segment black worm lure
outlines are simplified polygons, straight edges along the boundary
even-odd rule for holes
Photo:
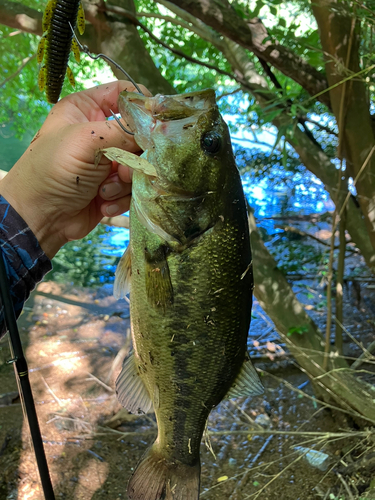
[[[51,103],[56,103],[60,96],[64,80],[66,74],[72,86],[75,86],[74,76],[68,65],[69,54],[71,50],[73,51],[76,61],[80,62],[80,52],[79,47],[75,39],[73,39],[73,31],[77,25],[80,35],[84,34],[85,22],[84,12],[80,0],[50,0],[47,5],[43,17],[42,25],[44,33],[40,41],[37,52],[37,59],[38,63],[44,63],[40,70],[38,78],[38,85],[41,92],[45,87],[47,99]]]

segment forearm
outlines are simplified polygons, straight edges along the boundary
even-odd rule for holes
[[[20,216],[0,194],[0,246],[5,262],[14,309],[17,317],[19,316],[25,302],[36,285],[52,267],[50,261],[41,248],[35,236],[25,222]],[[0,338],[5,334],[6,330],[4,322],[3,308],[0,300]]]

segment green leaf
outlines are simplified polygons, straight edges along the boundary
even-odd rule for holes
[[[302,325],[304,326],[295,327],[291,327],[288,332],[287,335],[289,337],[295,334],[302,335],[308,332],[309,328],[307,325]]]

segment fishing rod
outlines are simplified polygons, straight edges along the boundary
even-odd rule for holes
[[[39,473],[44,494],[45,500],[55,500],[55,497],[50,476],[42,439],[29,378],[28,366],[24,355],[10,292],[9,282],[7,276],[3,254],[0,248],[0,298],[4,311],[5,324],[9,332],[12,359],[7,362],[14,364],[21,400],[23,401],[28,421]],[[87,47],[82,45],[75,34],[71,23],[69,23],[71,29],[74,37],[80,49],[93,59],[101,58],[112,64],[125,74],[125,75],[133,84],[139,93],[143,95],[139,86],[123,68],[110,58],[104,54],[92,55]],[[112,110],[110,110],[115,120],[126,133],[134,135],[131,131],[127,130]]]
[[[44,494],[45,500],[55,500],[55,497],[50,476],[42,439],[29,378],[28,366],[24,355],[10,292],[10,288],[4,261],[3,252],[0,247],[0,297],[4,311],[5,324],[8,329],[10,338],[12,358],[8,363],[13,363],[18,381],[18,385],[20,392],[21,401],[23,400],[28,422],[38,469]]]

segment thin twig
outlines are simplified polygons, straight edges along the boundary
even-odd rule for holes
[[[162,46],[176,55],[185,59],[192,63],[197,64],[210,69],[214,70],[219,73],[229,77],[237,81],[243,85],[245,85],[246,82],[232,74],[226,71],[221,69],[214,65],[201,61],[190,56],[181,51],[170,46],[157,37],[142,23],[138,20],[134,14],[129,11],[120,7],[114,6],[105,6],[102,10],[114,13],[127,18],[136,26],[139,26],[144,32],[148,34],[150,38],[154,40],[157,44]]]
[[[321,124],[315,121],[310,118],[308,118],[305,116],[302,117],[305,122],[308,122],[321,129],[327,132],[332,135],[338,136],[338,134],[327,126]]]
[[[323,406],[355,417],[364,419],[374,424],[375,422],[373,419],[369,418],[350,408],[349,405],[346,405],[348,409],[344,409],[344,408],[327,403],[314,397],[295,387],[291,384],[285,380],[278,377],[266,371],[260,370],[265,374],[279,381],[292,390],[317,403]],[[334,398],[338,399],[338,396],[323,384],[317,380],[317,383]],[[301,366],[297,365],[300,370],[305,373],[314,380],[316,379],[313,377],[304,369]],[[325,374],[330,376],[330,371]],[[342,405],[345,402],[340,400]],[[338,379],[337,382],[341,382]]]
[[[98,378],[92,374],[88,372],[87,372],[90,377],[85,379],[87,381],[95,381],[107,390],[112,393],[114,393],[115,392],[113,388],[109,387],[108,385],[103,382]]]
[[[336,474],[343,485],[348,495],[348,500],[355,500],[353,495],[352,494],[348,485],[341,474],[338,472],[336,472]]]
[[[0,88],[1,88],[7,84],[7,83],[18,75],[30,61],[36,57],[36,54],[35,54],[31,56],[23,59],[22,63],[16,71],[0,83]]]
[[[373,341],[367,348],[356,360],[351,366],[351,369],[356,370],[365,362],[367,363],[369,360],[369,356],[373,358],[372,354],[375,350],[375,341]]]
[[[324,352],[326,353],[330,352],[330,338],[331,334],[332,314],[332,289],[333,269],[334,253],[335,241],[336,221],[338,210],[338,206],[340,199],[340,195],[342,179],[343,167],[343,163],[341,159],[340,163],[340,167],[338,173],[339,177],[337,187],[337,198],[335,204],[334,215],[333,213],[332,229],[329,260],[327,276],[327,289],[326,293],[327,305],[327,317],[326,324],[325,341],[325,345]],[[329,358],[324,356],[323,361],[323,370],[327,371]]]
[[[292,226],[289,226],[275,225],[276,229],[277,228],[283,229],[286,232],[292,232],[301,236],[308,237],[321,244],[330,247],[331,245],[325,241],[311,234]]]
[[[340,221],[339,230],[339,253],[337,269],[336,292],[336,319],[341,323],[343,323],[343,294],[344,272],[345,268],[346,240],[345,236],[346,228],[346,211],[344,211],[342,217]],[[343,354],[343,340],[342,329],[338,322],[336,322],[335,341],[335,345],[337,350],[339,354]]]
[[[60,407],[63,407],[64,405],[62,401],[58,397],[52,390],[48,385],[43,376],[41,376],[41,379],[45,386],[47,390],[52,396],[56,402],[57,402]]]
[[[335,317],[335,321],[339,324],[344,331],[359,348],[362,349],[363,353],[364,353],[370,357],[371,357],[371,355],[363,345],[362,343],[358,342],[358,341],[347,329],[338,319],[339,318]]]
[[[352,74],[340,81],[310,97],[304,101],[303,101],[302,105],[304,105],[304,106],[311,101],[315,101],[316,99],[322,95],[347,82],[348,81],[371,71],[375,68],[375,64],[374,64],[370,66],[361,70],[361,71]]]

